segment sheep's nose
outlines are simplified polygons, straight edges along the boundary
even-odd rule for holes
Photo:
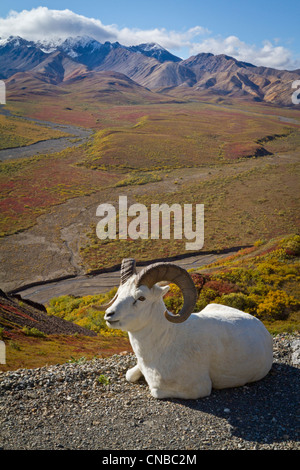
[[[106,312],[104,318],[105,320],[109,320],[115,313],[114,311],[109,311],[111,312]]]

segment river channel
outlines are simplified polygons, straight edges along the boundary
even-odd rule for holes
[[[88,141],[89,137],[93,134],[93,130],[77,126],[56,123],[23,117],[20,118],[37,124],[46,127],[63,132],[63,133],[68,134],[68,137],[62,137],[45,140],[26,146],[12,148],[0,150],[0,161],[12,160],[29,157],[40,154],[50,154],[61,151],[69,147],[78,146]],[[0,114],[14,117],[8,110],[1,106],[0,107]]]
[[[14,290],[13,293],[18,293],[24,299],[28,299],[46,305],[53,298],[65,295],[72,295],[78,297],[90,295],[95,295],[107,292],[113,288],[118,286],[120,282],[120,267],[116,266],[101,272],[92,274],[68,276],[68,277],[46,281],[41,283],[37,283]],[[235,247],[219,252],[204,252],[192,255],[183,255],[173,258],[165,259],[159,261],[168,261],[180,266],[187,270],[196,269],[210,264],[216,261],[234,254],[243,247]],[[137,273],[146,265],[160,260],[153,260],[146,263],[137,263]]]

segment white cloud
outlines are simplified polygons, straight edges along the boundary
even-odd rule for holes
[[[124,45],[135,45],[147,42],[155,42],[174,53],[185,50],[190,56],[203,52],[210,52],[214,54],[226,54],[234,57],[239,60],[270,67],[293,69],[300,67],[300,63],[294,60],[289,50],[277,44],[273,45],[270,41],[266,41],[261,47],[245,43],[235,36],[230,36],[226,38],[212,37],[210,31],[200,26],[196,26],[185,31],[169,31],[163,28],[158,28],[146,30],[125,28],[120,28],[116,25],[105,25],[98,19],[86,17],[75,13],[68,9],[62,10],[52,10],[45,7],[40,7],[30,10],[24,10],[20,12],[11,11],[6,18],[0,18],[0,37],[4,38],[12,35],[19,36],[29,40],[41,40],[82,35],[90,36],[101,42],[109,41],[113,42],[117,41]],[[203,40],[199,42],[199,36]]]
[[[192,40],[197,36],[206,34],[210,31],[200,26],[191,28],[184,32],[173,31],[169,31],[163,28],[163,29],[144,30],[124,28],[118,31],[118,41],[125,45],[135,45],[150,42],[155,42],[168,49],[178,50],[179,49],[186,46],[190,47]]]
[[[58,37],[64,38],[69,36],[78,35],[89,35],[100,41],[116,41],[118,31],[115,26],[104,26],[100,20],[95,19],[76,14],[68,9],[64,10],[50,10],[46,7],[39,7],[30,11],[26,10],[19,12],[11,11],[6,18],[0,18],[0,37],[7,37],[11,35],[16,36],[20,36],[28,40],[37,40]]]
[[[274,45],[269,41],[264,42],[261,47],[243,42],[237,36],[229,36],[226,38],[207,38],[200,43],[195,43],[191,46],[190,51],[193,56],[201,52],[209,52],[215,54],[225,54],[234,57],[238,60],[251,63],[255,65],[275,68],[280,69],[295,69],[300,66],[300,61],[294,60],[290,51],[282,46]]]
[[[0,18],[0,37],[7,37],[11,35],[20,36],[28,40],[39,40],[55,38],[57,37],[64,38],[71,36],[87,35],[91,36],[100,42],[110,41],[113,42],[118,41],[124,45],[136,45],[145,42],[156,42],[166,48],[179,48],[184,44],[190,44],[191,39],[209,31],[199,25],[184,32],[168,31],[165,29],[159,29],[145,30],[124,28],[119,29],[117,25],[103,25],[100,20],[79,15],[67,9],[63,10],[50,10],[46,7],[39,7],[30,11],[26,10],[19,12],[11,11],[6,18]]]

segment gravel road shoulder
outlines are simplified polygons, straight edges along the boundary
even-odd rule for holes
[[[274,337],[274,364],[268,376],[258,382],[243,387],[225,390],[214,390],[210,397],[197,400],[157,400],[151,397],[146,383],[131,384],[125,381],[125,371],[135,363],[134,355],[127,353],[104,359],[50,366],[32,370],[19,370],[0,374],[0,448],[6,450],[143,450],[180,450],[184,451],[211,450],[299,450],[299,438],[297,419],[299,388],[300,336],[283,334]]]

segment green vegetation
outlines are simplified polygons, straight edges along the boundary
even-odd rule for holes
[[[96,235],[97,217],[88,216],[86,196],[93,195],[89,203],[117,202],[120,194],[127,195],[129,204],[142,203],[149,209],[151,204],[205,204],[205,251],[248,245],[253,246],[224,262],[192,272],[199,293],[197,307],[198,311],[212,301],[240,308],[260,318],[272,332],[299,330],[299,235],[284,237],[287,233],[299,233],[299,167],[300,125],[296,123],[299,113],[289,109],[231,100],[218,104],[211,102],[133,104],[129,105],[99,102],[93,98],[93,103],[69,103],[63,95],[60,100],[45,97],[44,106],[33,100],[10,103],[10,110],[37,118],[86,126],[94,129],[95,133],[88,144],[53,154],[0,162],[0,236],[4,237],[32,227],[40,216],[55,211],[55,206],[77,197],[81,216],[78,225],[84,222],[87,238],[80,232],[82,267],[86,271],[119,264],[123,258],[134,256],[138,262],[186,253],[184,240],[141,240],[99,240]],[[69,296],[53,299],[48,307],[49,314],[60,316],[96,332],[97,338],[40,336],[23,332],[18,335],[0,332],[7,344],[8,368],[36,367],[40,365],[94,357],[100,354],[129,349],[126,333],[108,329],[101,313],[93,309],[92,305],[104,302],[113,295],[113,291],[104,295],[76,298]],[[24,145],[60,135],[55,132],[24,120],[0,116],[0,148]],[[165,299],[169,309],[174,311],[181,306],[181,296],[174,285]],[[58,238],[66,220],[58,219],[52,228]],[[43,263],[42,254],[37,263]],[[285,123],[278,117],[288,118]]]
[[[13,351],[21,351],[22,349],[20,345],[17,341],[11,340],[8,344],[10,349]]]
[[[27,229],[35,224],[38,217],[50,211],[53,206],[64,202],[71,198],[83,196],[93,193],[106,184],[114,184],[118,178],[98,172],[79,168],[73,165],[82,154],[82,147],[74,149],[67,149],[59,153],[48,155],[42,155],[0,163],[0,188],[1,192],[0,205],[1,216],[0,225],[0,237],[8,235]]]
[[[98,376],[97,380],[99,384],[105,385],[109,385],[110,381],[110,379],[106,376],[103,374],[102,374]]]
[[[198,308],[202,308],[210,302],[218,303],[237,308],[252,314],[264,322],[271,332],[286,331],[299,331],[300,323],[300,291],[299,287],[300,273],[300,264],[299,260],[300,250],[300,235],[291,235],[276,241],[272,240],[268,243],[244,250],[224,263],[212,267],[211,273],[207,275],[207,279],[199,296],[197,304]]]
[[[31,328],[24,326],[22,330],[23,333],[27,336],[37,337],[44,338],[47,336],[46,334],[33,327],[34,328]]]
[[[291,235],[286,237],[266,243],[260,240],[253,247],[241,250],[235,255],[208,267],[190,272],[193,278],[199,294],[195,311],[200,311],[210,303],[219,303],[243,310],[255,316],[265,323],[269,330],[274,333],[281,331],[299,331],[300,323],[299,313],[300,309],[300,291],[299,287],[300,273],[300,235]],[[48,310],[49,314],[56,315],[108,336],[124,335],[124,333],[108,329],[103,319],[105,313],[96,311],[90,307],[94,304],[106,303],[115,293],[116,289],[106,294],[77,298],[66,296],[51,300]],[[182,307],[182,296],[178,287],[172,284],[169,293],[164,297],[167,308],[175,313]]]
[[[300,260],[300,235],[290,235],[268,241],[258,240],[254,246],[242,250],[231,256],[211,265],[190,272],[198,292],[198,298],[195,311],[199,311],[210,303],[218,303],[241,309],[259,318],[272,334],[300,331]],[[70,296],[63,296],[52,300],[47,308],[48,314],[58,316],[97,332],[97,337],[83,337],[79,335],[53,335],[41,336],[26,328],[19,334],[15,331],[11,332],[2,330],[2,339],[7,343],[7,365],[0,365],[0,370],[11,370],[23,367],[35,368],[47,364],[70,362],[80,363],[98,356],[102,357],[130,349],[127,333],[107,328],[103,312],[96,311],[92,306],[105,303],[115,295],[116,287],[109,292],[100,295],[77,298]],[[182,307],[182,295],[176,285],[172,284],[165,298],[166,307],[175,313]],[[99,383],[106,385],[105,377],[99,378]]]
[[[157,182],[162,180],[162,177],[156,172],[136,172],[138,173],[133,173],[128,175],[124,180],[118,181],[115,185],[115,187],[142,185],[153,182]]]
[[[102,294],[93,296],[91,295],[78,298],[71,296],[63,296],[51,299],[47,308],[48,314],[57,316],[91,330],[103,336],[111,337],[110,336],[126,337],[127,334],[118,330],[109,329],[104,320],[104,312],[101,312],[94,309],[93,306],[108,302],[109,298],[117,291],[114,288],[112,291],[106,294]]]
[[[186,104],[181,105],[182,109],[180,113],[177,106],[163,105],[159,113],[155,109],[151,114],[144,116],[133,126],[108,128],[98,131],[91,141],[84,159],[78,164],[95,169],[120,171],[137,170],[143,171],[193,167],[199,167],[200,165],[234,161],[242,158],[270,154],[265,145],[281,139],[286,141],[297,133],[297,127],[290,127],[268,116],[260,115],[253,116],[245,112],[219,107]]]
[[[61,204],[74,197],[78,198],[98,192],[101,199],[105,200],[109,188],[109,195],[115,200],[121,191],[130,191],[134,201],[149,204],[155,197],[159,202],[178,201],[205,203],[208,217],[206,227],[208,249],[240,243],[240,239],[247,237],[242,243],[252,242],[260,236],[268,237],[296,229],[294,220],[298,202],[295,191],[298,165],[292,158],[264,164],[264,156],[254,156],[272,154],[277,157],[278,152],[294,152],[300,146],[300,126],[294,123],[280,121],[276,115],[295,116],[291,111],[250,104],[242,107],[239,102],[227,106],[199,102],[195,103],[170,103],[114,106],[98,105],[93,123],[89,122],[92,114],[91,108],[83,114],[68,111],[58,112],[47,118],[62,122],[64,113],[68,113],[70,121],[77,116],[78,124],[93,126],[96,132],[87,146],[72,148],[55,154],[34,156],[26,159],[2,162],[0,166],[0,209],[1,213],[0,236],[10,235],[33,226],[39,216],[49,212],[56,205]],[[14,130],[11,134],[17,139],[29,138],[33,141],[44,137],[33,133],[37,129],[49,138],[51,131],[24,120],[13,118]],[[82,250],[83,263],[87,269],[96,267],[96,260],[103,259],[101,246],[91,250],[86,245]],[[158,255],[163,256],[184,251],[183,244],[175,242],[170,249],[163,241]],[[111,256],[118,256],[118,248],[110,244],[107,263],[111,264]],[[138,242],[137,249],[142,253],[150,247]],[[241,234],[241,213],[247,233]],[[279,222],[278,232],[273,231],[275,217]],[[242,199],[236,209],[236,195],[238,191]],[[27,113],[32,112],[33,103],[27,102]],[[225,223],[231,233],[222,236]],[[10,122],[3,115],[2,129]],[[251,222],[254,214],[258,216],[258,224]],[[261,193],[257,198],[253,197],[257,192]],[[127,246],[132,249],[129,239]],[[232,216],[237,219],[231,223]],[[88,120],[83,124],[80,119]]]
[[[96,358],[106,357],[126,351],[131,350],[128,339],[124,337],[113,337],[98,335],[95,337],[76,335],[47,335],[46,338],[34,336],[27,336],[21,331],[13,330],[15,331],[6,331],[2,334],[6,345],[6,364],[0,365],[0,371],[16,370],[22,368],[30,368],[30,369],[52,364],[62,364],[68,362],[79,363]]]
[[[165,203],[170,206],[175,203],[184,204],[204,204],[205,216],[205,250],[221,249],[252,244],[261,237],[267,239],[286,233],[296,232],[298,228],[296,209],[299,205],[299,197],[295,193],[295,189],[299,183],[299,164],[283,161],[276,164],[265,163],[263,159],[258,162],[253,158],[237,165],[213,166],[198,171],[194,170],[192,174],[183,170],[176,173],[162,175],[163,181],[154,187],[148,187],[146,192],[130,194],[132,201],[146,205],[149,214],[151,205]],[[89,228],[87,245],[81,247],[81,255],[86,269],[97,269],[119,264],[123,258],[134,255],[137,261],[142,261],[173,256],[184,253],[186,240],[165,240],[139,239],[115,240],[111,239],[99,240],[96,234],[96,223]]]
[[[79,364],[79,365],[84,363],[88,360],[87,359],[85,356],[78,358],[74,358],[73,355],[69,361],[67,362],[74,363]]]

